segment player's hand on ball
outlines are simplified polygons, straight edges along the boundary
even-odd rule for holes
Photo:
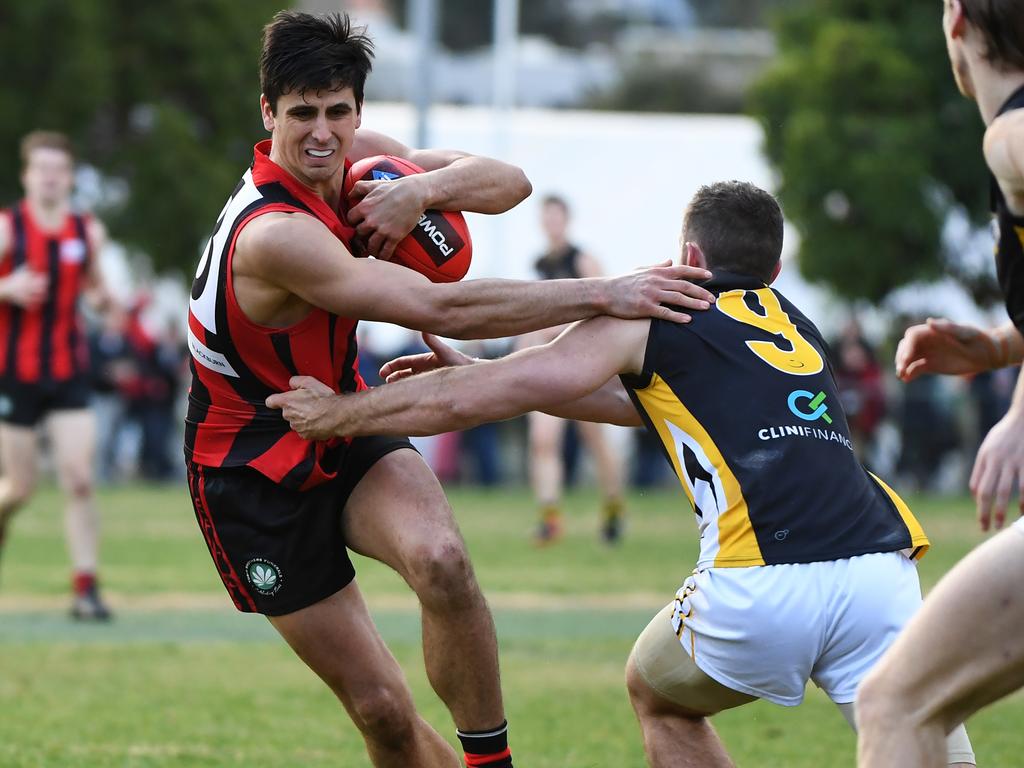
[[[379,259],[390,260],[397,244],[413,230],[424,211],[423,198],[419,191],[420,179],[415,175],[389,181],[362,180],[355,183],[349,197],[360,201],[348,211],[348,223],[356,228],[357,235],[366,243],[366,252]]]
[[[608,314],[625,319],[635,319],[651,317],[682,323],[690,322],[691,315],[669,308],[676,307],[700,311],[708,309],[715,299],[712,293],[690,281],[705,280],[711,278],[711,273],[705,269],[675,264],[667,261],[652,267],[645,268],[623,276],[608,279],[610,295],[607,310]]]
[[[982,530],[988,530],[993,523],[996,529],[1002,528],[1006,520],[1007,509],[1011,497],[1016,491],[1019,495],[1024,477],[1024,441],[1020,438],[1024,430],[1024,414],[1014,407],[989,431],[978,452],[970,481],[970,489],[976,500],[978,517]],[[1024,502],[1018,498],[1022,513],[1024,513]]]
[[[1007,352],[984,330],[971,326],[957,324],[945,319],[929,318],[925,323],[909,327],[898,345],[895,360],[897,376],[908,383],[924,373],[957,374],[976,373],[1005,365]]]
[[[474,363],[475,359],[457,350],[441,341],[438,337],[428,333],[422,333],[423,341],[432,352],[423,353],[399,357],[383,365],[378,374],[388,383],[429,371],[445,367],[467,365]]]
[[[305,439],[314,441],[327,439],[338,436],[334,410],[336,403],[336,393],[328,386],[315,378],[306,376],[295,376],[288,381],[293,391],[275,394],[267,398],[266,403],[268,407],[281,410],[283,416],[289,423],[293,430]]]

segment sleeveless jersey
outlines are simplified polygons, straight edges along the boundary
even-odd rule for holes
[[[656,435],[694,509],[701,537],[698,567],[741,567],[832,560],[870,553],[909,549],[918,558],[929,545],[923,531],[905,503],[882,481],[868,472],[856,459],[823,341],[818,329],[785,298],[755,278],[717,271],[705,287],[717,296],[717,303],[685,325],[652,319],[642,375],[621,377],[648,430]]]
[[[996,252],[997,275],[1010,318],[1018,330],[1024,333],[1024,216],[1016,216],[1009,209],[1005,198],[994,176],[991,176],[991,190],[992,208],[998,230]],[[1017,109],[1024,109],[1024,87],[1015,92],[999,110],[998,115]]]
[[[189,305],[188,338],[192,374],[185,437],[186,460],[209,467],[250,467],[283,486],[304,491],[333,477],[350,441],[343,439],[321,442],[306,441],[293,432],[278,410],[268,409],[263,402],[271,393],[289,390],[289,378],[296,375],[310,375],[344,393],[367,388],[357,371],[356,319],[343,318],[315,306],[305,318],[288,328],[263,327],[246,318],[238,304],[233,289],[232,264],[236,240],[244,226],[260,215],[272,212],[298,212],[315,217],[347,246],[354,232],[327,203],[269,159],[270,140],[256,145],[253,162],[222,211],[198,267]]]
[[[534,266],[540,280],[563,279],[576,279],[581,277],[576,261],[580,251],[578,247],[570,244],[565,250],[558,252],[548,252],[539,257]]]
[[[48,277],[46,298],[38,307],[26,308],[7,303],[0,305],[0,378],[24,383],[61,382],[85,374],[88,367],[88,350],[78,309],[78,301],[92,256],[87,235],[87,216],[70,213],[57,231],[47,231],[40,228],[26,203],[23,201],[3,212],[10,221],[11,245],[0,261],[0,278],[24,266]]]

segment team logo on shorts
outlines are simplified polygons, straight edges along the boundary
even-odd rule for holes
[[[272,562],[263,558],[253,558],[246,563],[245,570],[248,581],[256,591],[263,595],[272,596],[279,591],[283,583],[282,573],[279,567]]]

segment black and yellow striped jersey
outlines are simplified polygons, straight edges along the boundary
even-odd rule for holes
[[[1016,328],[1024,334],[1024,217],[1015,215],[1009,209],[1006,199],[995,178],[990,174],[992,210],[995,215],[996,235],[996,259],[997,275],[1008,313]],[[1024,86],[1013,93],[1000,109],[997,116],[1018,109],[1024,109]]]
[[[718,297],[715,306],[695,315],[688,325],[652,319],[642,375],[621,377],[648,429],[656,434],[696,512],[701,539],[699,567],[738,567],[831,560],[864,554],[909,549],[916,558],[928,548],[927,536],[904,502],[882,481],[867,471],[855,456],[823,340],[817,328],[784,297],[755,278],[718,271],[704,286]]]

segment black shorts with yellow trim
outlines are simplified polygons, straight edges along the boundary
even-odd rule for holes
[[[355,438],[345,453],[344,461],[333,479],[305,491],[286,488],[249,467],[208,467],[187,462],[188,483],[196,517],[222,581],[238,610],[278,617],[318,603],[348,585],[355,578],[355,570],[347,551],[341,516],[349,497],[362,478],[379,459],[396,450],[413,447],[406,438],[374,437]]]
[[[0,422],[21,427],[34,427],[50,413],[55,411],[80,410],[88,408],[91,396],[91,389],[88,379],[82,375],[59,381],[45,380],[34,382],[24,382],[8,377],[0,377]]]

